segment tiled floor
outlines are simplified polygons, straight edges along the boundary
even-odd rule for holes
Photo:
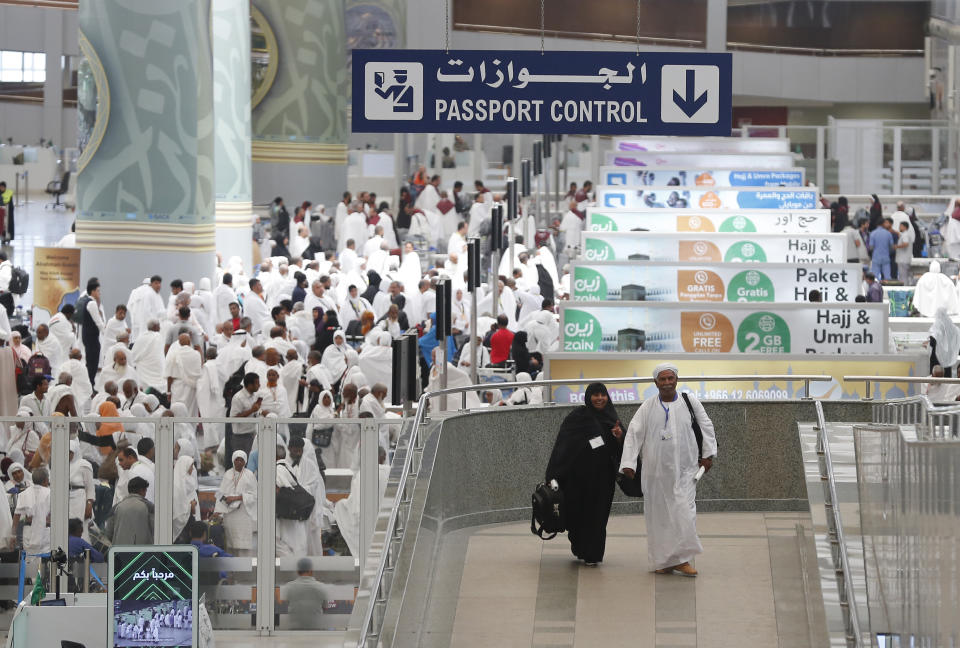
[[[803,579],[796,524],[804,525],[803,548],[813,554],[809,515],[793,513],[726,513],[698,515],[698,528],[705,552],[695,561],[700,574],[696,579],[656,575],[647,568],[645,527],[642,516],[615,517],[609,522],[606,557],[600,568],[587,568],[573,559],[565,536],[545,543],[530,536],[528,524],[506,524],[463,530],[449,535],[443,567],[451,572],[450,554],[461,553],[463,566],[458,588],[450,587],[450,573],[435,585],[423,645],[459,647],[516,646],[540,648],[551,646],[646,646],[665,648],[685,646],[790,648],[822,645],[826,638],[822,609],[814,608],[809,619],[806,599],[820,600],[815,557],[808,561],[809,578]],[[804,592],[804,582],[816,590]]]

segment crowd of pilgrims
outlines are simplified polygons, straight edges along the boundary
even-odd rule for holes
[[[0,473],[11,507],[0,506],[0,546],[37,553],[49,550],[49,488],[50,430],[34,416],[165,417],[245,417],[250,424],[193,423],[175,423],[174,538],[208,547],[190,523],[200,521],[199,483],[219,484],[210,523],[223,526],[220,552],[242,555],[255,553],[257,521],[257,420],[263,417],[301,417],[304,425],[278,425],[277,488],[300,484],[315,497],[316,504],[308,521],[277,519],[277,555],[321,555],[324,533],[336,527],[352,554],[358,550],[359,500],[351,495],[334,503],[326,498],[325,471],[335,467],[359,472],[360,425],[336,423],[341,418],[400,418],[390,410],[392,340],[411,329],[418,331],[422,388],[440,388],[435,319],[437,281],[447,276],[453,283],[453,332],[446,351],[448,386],[470,385],[471,346],[479,344],[478,365],[512,370],[521,383],[541,377],[543,354],[558,347],[559,327],[553,301],[569,294],[569,273],[558,274],[556,258],[566,259],[576,250],[586,194],[571,187],[570,213],[541,239],[524,216],[517,222],[515,242],[500,263],[498,317],[494,320],[489,282],[478,290],[477,331],[470,331],[470,297],[465,284],[467,238],[479,236],[489,266],[490,213],[495,197],[479,183],[472,199],[439,191],[437,176],[413,195],[405,189],[396,220],[366,192],[355,200],[347,193],[333,215],[305,203],[291,219],[280,198],[272,204],[263,255],[250,274],[238,257],[217,258],[217,276],[193,282],[171,280],[166,298],[162,276],[145,277],[124,303],[106,306],[100,300],[101,279],[91,277],[75,306],[67,305],[34,331],[12,332],[11,345],[21,379],[20,422],[0,431]],[[84,543],[92,532],[105,532],[114,543],[151,543],[138,529],[152,528],[155,425],[106,421],[70,426],[70,514]],[[542,389],[532,385],[505,396],[497,389],[467,396],[470,406],[542,403]],[[381,483],[400,425],[383,424],[379,434]],[[109,524],[127,498],[133,524]],[[146,481],[145,491],[127,490],[134,477]]]
[[[157,643],[161,641],[182,640],[177,631],[191,631],[193,619],[191,601],[182,601],[177,603],[166,602],[146,607],[138,611],[118,614],[114,622],[115,639],[121,639]]]

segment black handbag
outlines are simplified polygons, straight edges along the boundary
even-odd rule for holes
[[[306,491],[286,465],[278,464],[278,470],[282,467],[287,470],[294,481],[294,487],[278,487],[276,494],[276,518],[303,521],[310,518],[316,503],[314,496]]]
[[[311,439],[312,444],[317,448],[326,448],[330,446],[334,430],[333,426],[322,428],[314,425],[312,430]]]
[[[555,479],[548,482],[542,482],[537,485],[532,496],[532,507],[531,532],[544,540],[550,540],[559,533],[565,531],[564,496]]]

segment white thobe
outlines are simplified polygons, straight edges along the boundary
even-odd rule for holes
[[[219,360],[215,359],[205,361],[200,377],[197,381],[197,400],[200,416],[205,417],[222,417],[226,415],[225,402],[222,393],[223,383],[220,379],[218,365]],[[224,434],[222,423],[205,423],[203,427],[203,446],[208,447],[214,447],[218,445]]]
[[[436,187],[431,184],[427,184],[418,196],[415,202],[415,207],[425,211],[431,211],[436,210],[436,207],[440,200],[440,197]]]
[[[303,458],[294,466],[289,456],[283,461],[296,477],[302,487],[315,498],[315,504],[310,518],[306,521],[307,543],[307,555],[322,555],[322,533],[323,517],[327,504],[324,480],[315,459],[315,454],[312,450],[309,456],[305,448]]]
[[[165,392],[165,385],[163,373],[164,357],[164,341],[159,332],[147,330],[141,333],[133,347],[130,357],[140,379],[142,388],[151,387]]]
[[[164,373],[166,377],[173,378],[170,391],[172,403],[181,403],[186,406],[188,416],[195,416],[197,411],[197,384],[202,372],[201,358],[199,352],[192,347],[178,344],[170,347],[164,365]]]
[[[469,213],[468,238],[479,237],[482,223],[490,218],[488,207],[483,203],[474,202]]]
[[[362,212],[354,212],[347,215],[343,222],[341,237],[338,237],[338,252],[342,252],[346,247],[346,241],[352,238],[357,249],[363,249],[367,239],[366,220]]]
[[[641,483],[644,495],[644,512],[648,537],[648,558],[651,569],[661,569],[678,565],[692,559],[703,550],[696,532],[696,484],[694,477],[698,469],[697,445],[689,410],[679,392],[673,402],[662,403],[658,395],[648,398],[636,412],[626,431],[620,469],[627,468],[635,469],[638,455],[642,457]],[[703,457],[713,457],[718,452],[713,425],[698,399],[690,394],[690,400],[703,435]]]
[[[244,314],[251,319],[252,327],[252,331],[256,336],[262,332],[264,323],[271,320],[270,310],[262,297],[255,293],[251,292],[247,294],[244,303]]]
[[[287,519],[276,517],[276,553],[277,557],[290,556],[298,557],[307,555],[308,542],[307,533],[308,521]],[[299,479],[295,480],[293,472],[286,459],[278,462],[276,466],[276,486],[293,488]],[[315,512],[319,503],[315,503],[314,510]]]
[[[77,346],[76,333],[72,322],[61,313],[58,312],[51,317],[47,324],[51,335],[59,344],[62,350],[62,358],[68,357],[70,351],[73,347]]]
[[[237,301],[236,295],[233,289],[229,286],[221,283],[214,291],[215,313],[215,323],[220,323],[225,321],[231,317],[229,304]]]

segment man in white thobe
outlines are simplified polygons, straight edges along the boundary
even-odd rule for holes
[[[632,419],[625,436],[620,470],[628,479],[634,476],[638,456],[642,457],[643,470],[641,476],[648,541],[648,557],[650,565],[658,574],[676,573],[692,577],[698,573],[689,562],[703,550],[696,532],[696,476],[701,465],[708,472],[718,451],[713,425],[700,402],[693,394],[689,394],[689,403],[677,392],[678,368],[670,362],[657,365],[653,374],[659,393],[645,400]],[[702,433],[702,449],[698,448],[691,415],[691,408]]]
[[[197,400],[200,416],[209,418],[226,416],[225,403],[222,393],[224,383],[220,380],[216,348],[210,347],[206,353],[206,361],[202,368],[201,374],[197,382]],[[203,447],[208,448],[218,446],[224,435],[223,423],[203,423]]]
[[[310,518],[306,521],[307,543],[307,555],[322,555],[322,549],[321,541],[323,516],[328,504],[326,498],[325,484],[317,463],[314,453],[304,453],[305,443],[303,437],[292,437],[288,445],[288,455],[284,461],[299,482],[301,486],[315,498],[315,504]]]
[[[136,369],[142,388],[151,387],[162,392],[165,385],[164,374],[164,340],[160,333],[160,325],[158,320],[152,318],[147,324],[145,330],[141,332],[132,350],[130,359]]]
[[[188,416],[197,416],[197,385],[202,373],[202,367],[200,353],[191,346],[191,339],[189,333],[182,333],[178,339],[178,344],[172,345],[167,354],[164,365],[164,373],[167,378],[167,390],[171,403],[183,403],[186,407]]]
[[[250,289],[244,300],[244,314],[251,319],[252,327],[252,331],[254,335],[259,335],[263,329],[264,322],[272,321],[270,314],[270,310],[267,305],[265,299],[265,290],[260,280],[256,279],[251,279],[249,283]],[[261,278],[265,274],[261,272]]]
[[[350,212],[346,217],[343,222],[341,235],[338,239],[338,253],[345,249],[347,241],[353,239],[356,249],[363,249],[367,239],[367,227],[366,218],[362,210],[362,204],[358,201],[353,201],[350,206]]]
[[[295,556],[302,556],[307,555],[308,539],[307,534],[308,520],[301,520],[277,517],[275,525],[276,533],[276,557]],[[277,488],[294,488],[300,480],[295,475],[282,445],[277,445],[276,484]],[[316,510],[318,504],[315,500],[314,509],[311,516]]]

